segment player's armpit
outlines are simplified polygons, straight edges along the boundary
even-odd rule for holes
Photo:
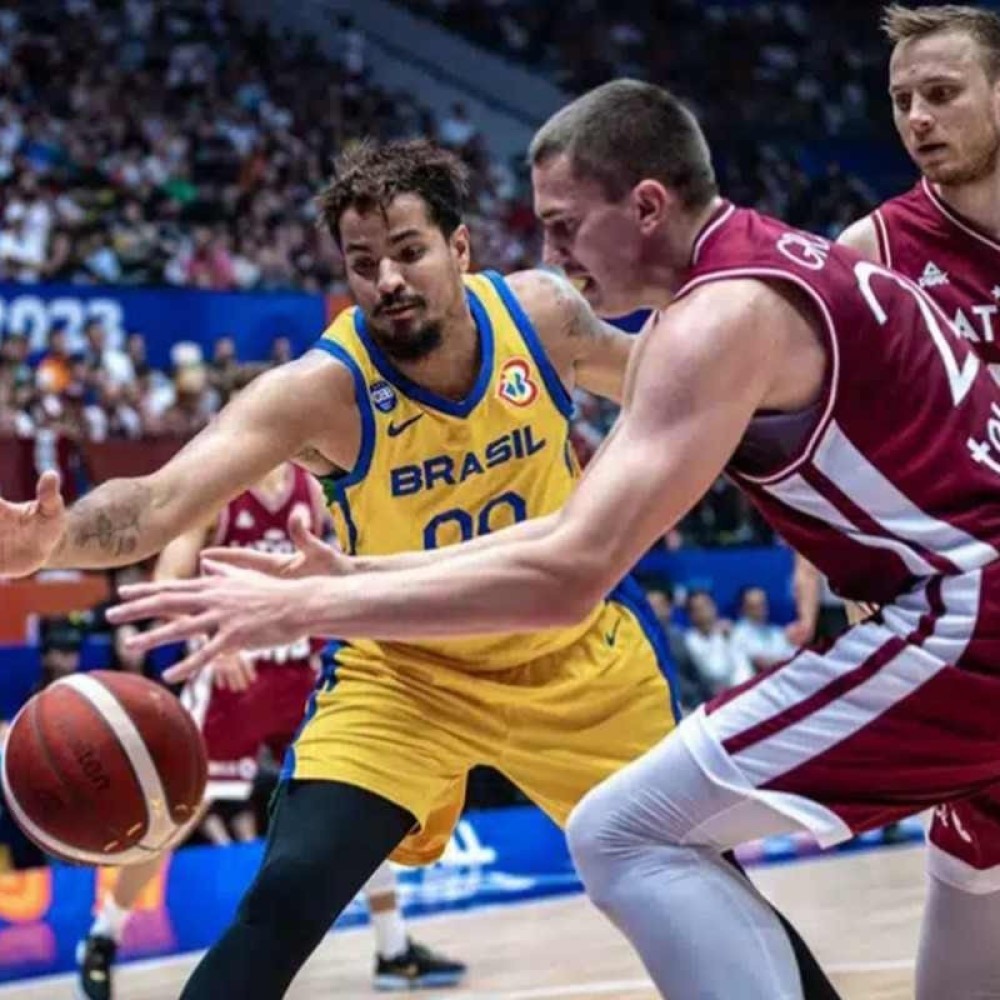
[[[540,269],[513,273],[507,280],[533,324],[550,359],[569,389],[577,385],[595,394],[619,403],[623,396],[625,373],[637,338],[621,331],[600,319],[568,280],[555,272]]]

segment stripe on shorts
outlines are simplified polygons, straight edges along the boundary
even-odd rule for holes
[[[709,729],[748,780],[759,787],[825,753],[834,746],[858,732],[960,658],[972,636],[979,600],[981,577],[979,572],[952,578],[935,577],[927,587],[905,597],[885,611],[884,623],[870,622],[856,626],[839,638],[824,656],[809,650],[716,707],[707,718]]]

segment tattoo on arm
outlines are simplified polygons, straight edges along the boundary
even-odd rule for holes
[[[51,560],[55,565],[78,564],[89,566],[122,564],[142,558],[159,548],[160,538],[148,538],[152,508],[152,489],[142,481],[114,480],[100,487],[74,505],[69,511],[67,528]]]

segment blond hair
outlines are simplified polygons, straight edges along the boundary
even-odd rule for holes
[[[909,8],[894,2],[884,9],[881,21],[882,30],[893,44],[950,31],[964,32],[980,46],[984,57],[984,67],[990,79],[995,80],[1000,74],[1000,18],[993,12],[972,6],[952,4],[925,6]]]

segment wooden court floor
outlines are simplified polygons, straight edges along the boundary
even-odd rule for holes
[[[653,1000],[657,996],[625,941],[580,895],[567,898],[431,918],[412,924],[416,937],[468,961],[471,975],[461,989],[416,994],[444,1000],[580,1000],[597,997],[619,1000]],[[753,875],[766,894],[794,920],[828,970],[846,1000],[911,1000],[913,964],[924,890],[922,848],[902,846],[754,870]],[[371,936],[364,928],[329,936],[299,976],[287,1000],[317,1000],[338,997],[367,1000],[383,996],[370,988]],[[116,1000],[175,1000],[195,958],[188,957],[123,968],[117,980]],[[0,1000],[69,1000],[73,991],[68,979],[51,980],[0,989]]]

